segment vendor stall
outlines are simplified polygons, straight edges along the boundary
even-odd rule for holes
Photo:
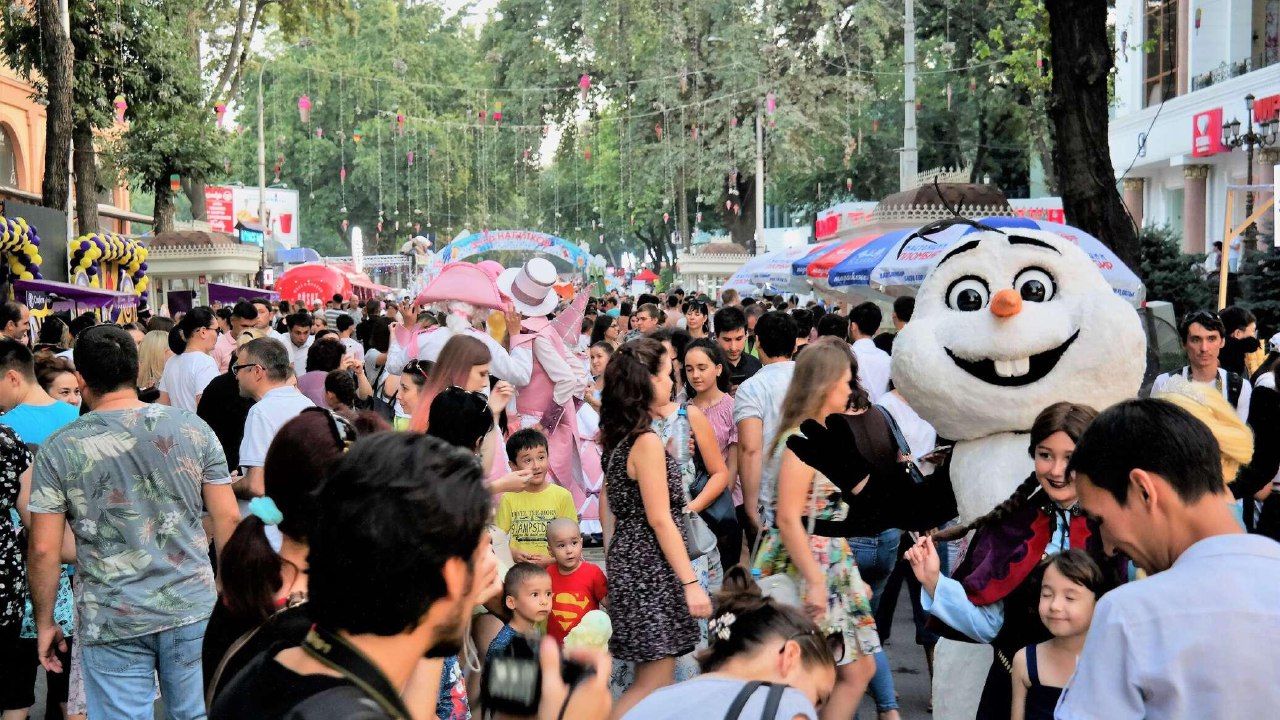
[[[48,280],[28,280],[20,279],[13,282],[16,299],[28,307],[32,319],[33,333],[38,333],[39,322],[55,312],[68,312],[75,317],[87,311],[95,311],[103,322],[122,324],[136,321],[139,298],[135,293],[95,288]]]
[[[230,305],[242,300],[264,299],[273,302],[280,300],[280,293],[272,290],[209,282],[207,286],[209,301]]]

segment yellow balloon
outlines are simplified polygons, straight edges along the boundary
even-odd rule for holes
[[[43,260],[41,256],[37,253],[30,256],[33,263],[37,265],[41,265]]]
[[[19,274],[20,279],[26,280],[30,280],[34,279],[34,275],[32,273],[24,271]]]

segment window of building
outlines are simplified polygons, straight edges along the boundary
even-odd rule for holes
[[[1253,5],[1252,25],[1253,29],[1252,68],[1255,69],[1269,66],[1280,62],[1280,0],[1254,0]]]
[[[1145,106],[1156,105],[1177,95],[1177,61],[1178,57],[1177,34],[1179,0],[1148,0],[1146,4],[1145,31],[1146,48],[1145,63]]]
[[[0,185],[5,185],[12,188],[21,189],[17,173],[17,164],[12,137],[7,127],[0,127]]]

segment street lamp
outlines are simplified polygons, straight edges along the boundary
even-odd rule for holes
[[[1277,143],[1280,121],[1274,116],[1263,121],[1256,120],[1254,115],[1255,97],[1251,93],[1245,97],[1246,111],[1246,122],[1242,134],[1240,121],[1235,119],[1224,125],[1222,143],[1224,147],[1233,150],[1243,147],[1246,152],[1246,180],[1245,213],[1246,217],[1251,217],[1254,211],[1253,170],[1255,149],[1266,149],[1272,147]],[[1256,225],[1251,222],[1245,231],[1247,247],[1251,244],[1256,247]]]

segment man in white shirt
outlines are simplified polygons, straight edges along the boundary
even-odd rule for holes
[[[882,311],[875,303],[868,301],[854,307],[850,312],[851,333],[853,337],[852,349],[858,362],[858,382],[868,394],[873,404],[889,389],[891,359],[889,355],[874,344],[874,337],[880,326],[883,316]]]
[[[1219,447],[1209,429],[1186,411],[1159,399],[1130,400],[1108,409],[1093,421],[1075,448],[1068,471],[1074,476],[1080,508],[1097,522],[1106,552],[1125,554],[1150,577],[1121,586],[1100,598],[1081,657],[1055,711],[1058,719],[1272,718],[1280,707],[1280,685],[1273,680],[1280,659],[1280,544],[1262,536],[1245,534],[1231,511],[1231,495],[1224,487]]]
[[[353,336],[356,323],[354,319],[346,313],[342,313],[338,317],[335,324],[335,328],[338,332],[340,336],[340,342],[346,349],[346,354],[359,359],[363,360],[364,353],[364,349],[361,345]]]
[[[304,310],[290,315],[286,318],[287,333],[272,332],[270,337],[281,343],[285,348],[288,354],[290,366],[297,375],[305,372],[307,358],[314,339],[312,334],[314,318]]]
[[[1171,375],[1178,374],[1190,381],[1214,386],[1235,409],[1242,422],[1247,422],[1253,388],[1247,378],[1219,367],[1219,354],[1225,343],[1226,328],[1217,313],[1202,310],[1190,313],[1180,323],[1179,332],[1189,364],[1175,373],[1164,373],[1157,377],[1151,389],[1153,395],[1161,392]]]
[[[739,435],[739,472],[743,489],[743,505],[739,509],[740,521],[752,542],[755,530],[761,528],[762,514],[765,529],[772,524],[774,490],[782,456],[774,442],[780,429],[782,406],[796,365],[790,360],[795,346],[797,325],[793,317],[783,312],[770,312],[761,317],[756,326],[757,347],[763,367],[738,387],[734,403],[734,419]]]
[[[238,350],[237,361],[232,367],[243,396],[256,400],[248,414],[240,450],[240,465],[248,470],[235,482],[237,495],[247,505],[247,500],[264,494],[263,469],[268,448],[280,428],[306,408],[314,406],[313,402],[303,395],[290,383],[289,352],[281,343],[273,338],[258,338],[247,343]]]

